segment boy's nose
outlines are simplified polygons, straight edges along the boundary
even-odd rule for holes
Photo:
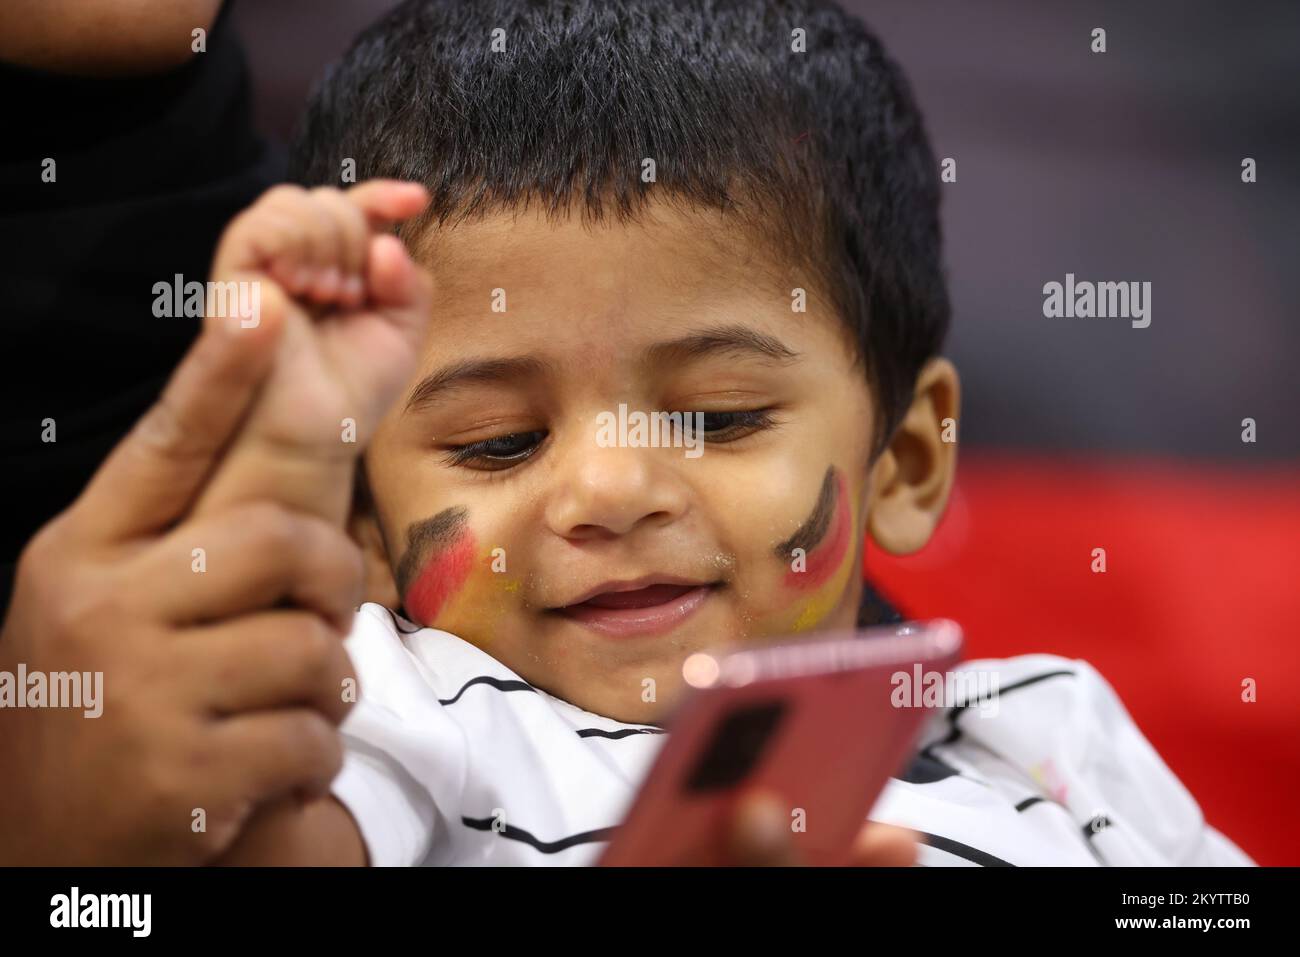
[[[548,523],[556,534],[570,539],[586,539],[624,535],[643,523],[668,523],[683,516],[689,507],[689,486],[679,472],[680,467],[695,465],[694,460],[682,460],[681,450],[646,448],[605,448],[590,446],[583,450],[567,449],[567,461],[557,470],[555,487],[546,511]],[[675,454],[676,462],[668,461]]]

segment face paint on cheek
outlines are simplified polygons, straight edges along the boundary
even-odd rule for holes
[[[783,580],[786,587],[798,590],[812,590],[821,587],[840,569],[852,538],[852,525],[845,479],[832,465],[825,474],[817,501],[810,516],[790,538],[776,546],[775,553],[790,569]]]
[[[476,540],[468,525],[468,510],[459,506],[443,510],[430,518],[413,524],[408,529],[408,547],[399,563],[396,577],[407,615],[419,623],[428,624],[435,620],[449,598],[464,585],[474,562]]]

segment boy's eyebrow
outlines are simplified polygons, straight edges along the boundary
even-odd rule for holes
[[[652,362],[664,364],[712,355],[729,353],[755,356],[780,362],[797,359],[799,354],[774,337],[741,325],[732,325],[701,330],[673,340],[654,344],[646,352]]]
[[[716,354],[739,353],[781,362],[797,359],[799,354],[774,337],[740,325],[731,325],[700,330],[675,339],[655,344],[647,349],[647,356],[656,364],[669,364]],[[490,384],[525,377],[535,377],[550,371],[550,364],[531,356],[465,360],[442,368],[423,378],[412,391],[406,403],[406,412],[417,411],[448,391],[469,384]]]
[[[545,373],[549,368],[548,364],[534,357],[523,356],[510,358],[465,360],[442,368],[423,378],[412,391],[406,403],[406,412],[415,411],[431,402],[438,396],[456,388],[470,384],[491,384],[515,378],[532,377]]]

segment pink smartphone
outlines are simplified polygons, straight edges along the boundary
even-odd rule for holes
[[[921,690],[910,687],[930,672],[946,673],[959,659],[963,636],[956,622],[937,619],[692,656],[682,666],[688,689],[668,726],[669,736],[624,821],[599,861],[602,866],[661,866],[726,863],[723,835],[734,799],[754,786],[772,791],[790,805],[795,848],[804,862],[820,865],[846,864],[852,842],[889,777],[901,769],[930,710],[918,705]]]

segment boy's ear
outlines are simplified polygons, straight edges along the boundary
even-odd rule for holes
[[[959,417],[960,383],[955,367],[945,358],[930,359],[918,376],[911,404],[889,443],[871,469],[871,498],[868,507],[868,532],[879,547],[891,554],[907,554],[918,550],[928,542],[946,506],[954,478],[956,462],[956,423]]]
[[[365,580],[362,601],[376,602],[394,610],[402,607],[388,559],[387,551],[377,519],[372,509],[354,507],[348,521],[348,533],[361,549],[363,555]]]

